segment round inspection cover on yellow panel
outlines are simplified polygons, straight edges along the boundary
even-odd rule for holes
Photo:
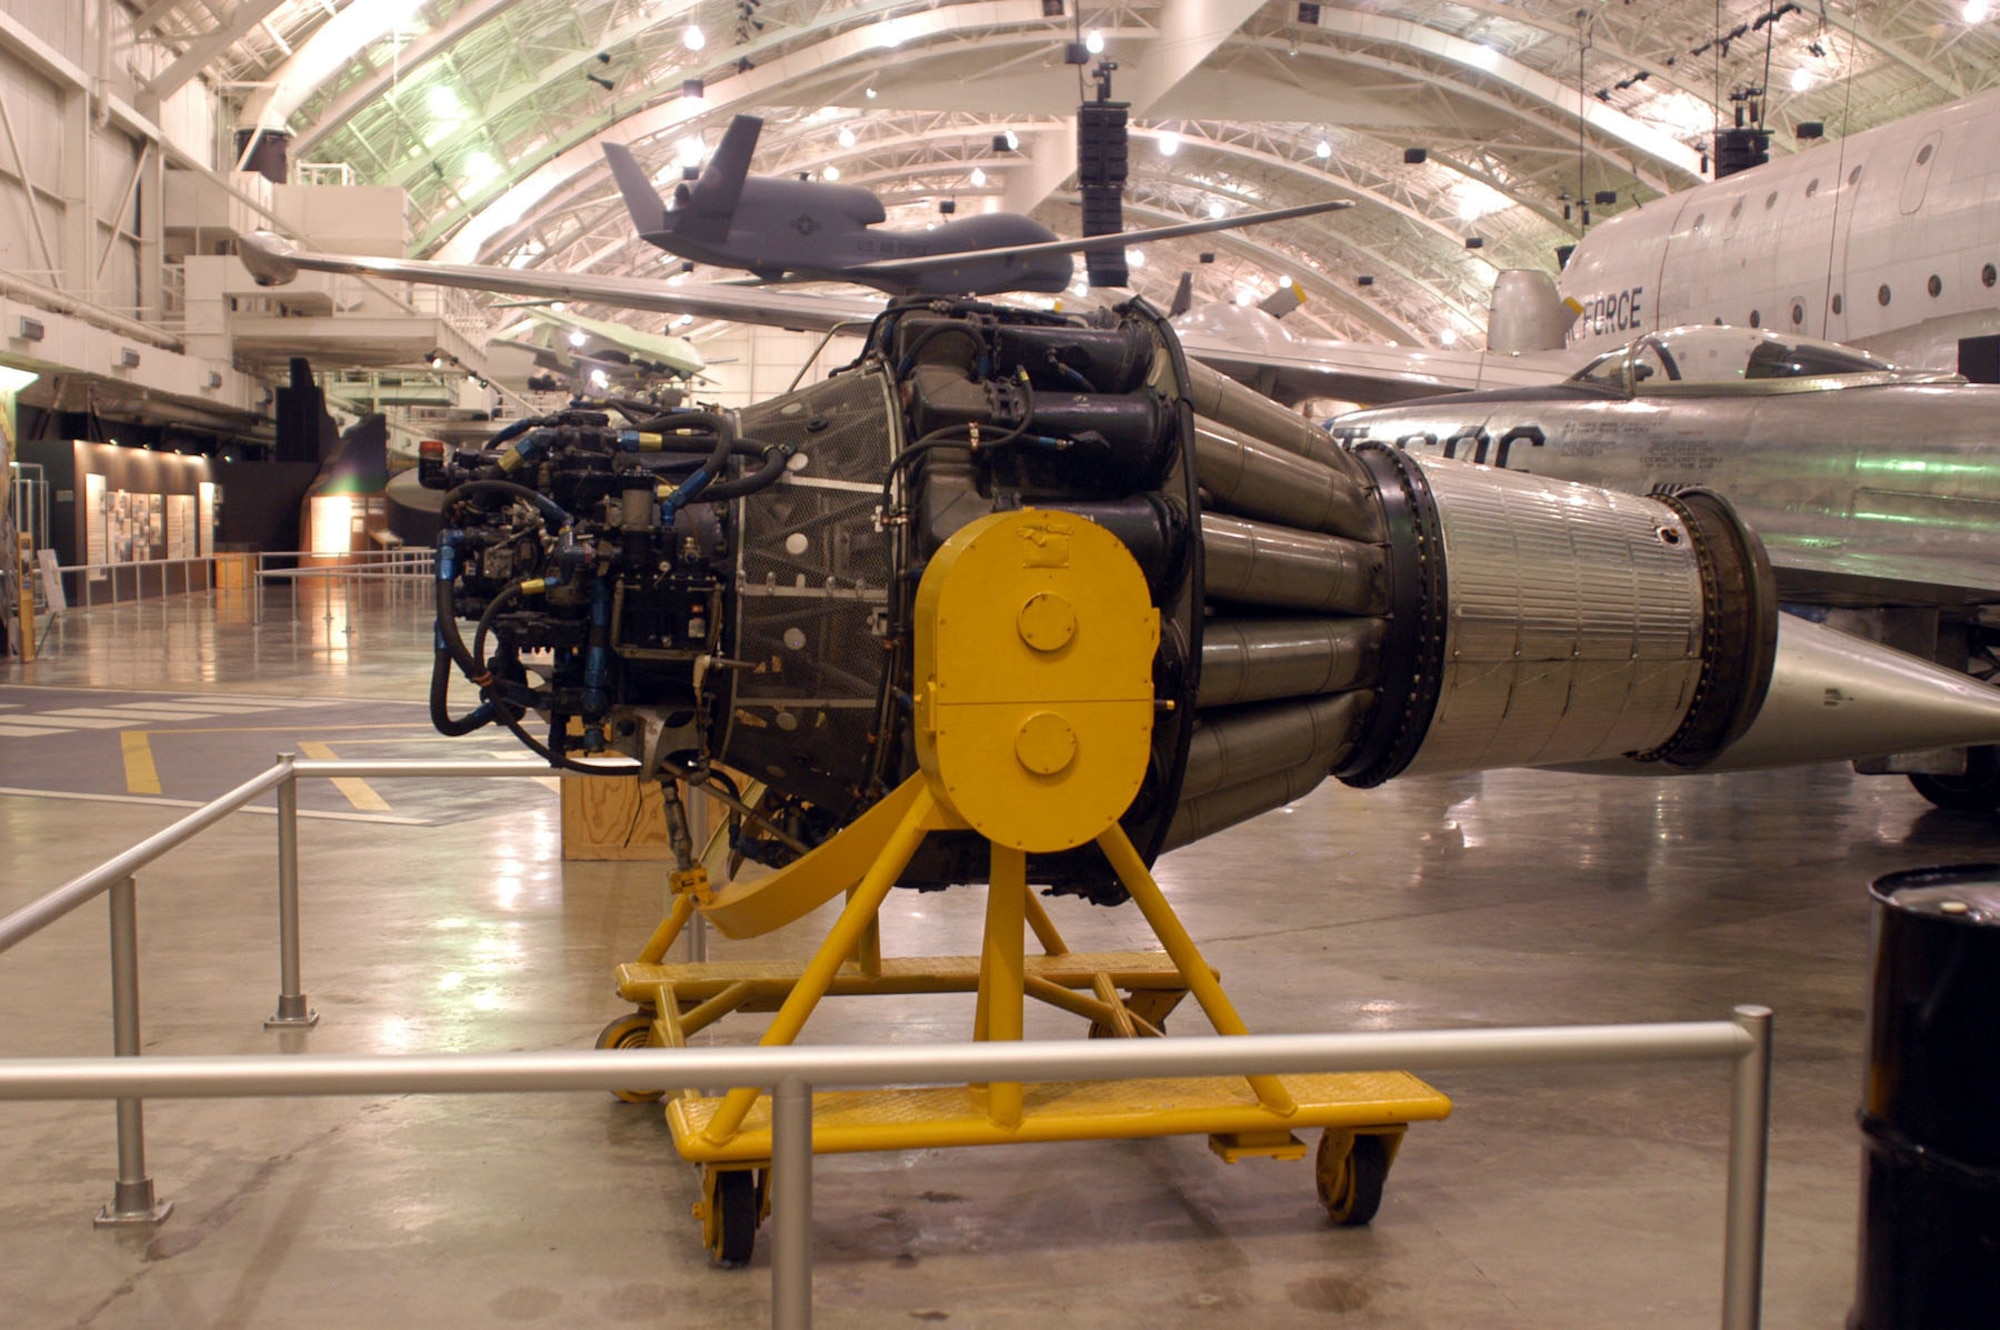
[[[1055,852],[1090,841],[1126,811],[1147,770],[1153,714],[1152,667],[1160,629],[1143,574],[1121,542],[1102,526],[1070,514],[1031,509],[983,517],[954,534],[933,558],[919,587],[914,626],[918,757],[939,798],[988,840],[1025,851]]]

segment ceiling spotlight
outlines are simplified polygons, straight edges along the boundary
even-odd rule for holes
[[[1211,219],[1220,220],[1225,216],[1227,210],[1225,204],[1219,200],[1209,202],[1207,209],[1208,215]]]
[[[704,84],[702,79],[698,78],[683,79],[681,87],[681,97],[691,101],[704,101]]]
[[[593,368],[589,374],[589,383],[601,392],[609,387],[610,381],[608,374],[604,370]]]
[[[683,138],[676,146],[676,162],[685,170],[699,166],[705,154],[705,146],[699,134]]]
[[[1246,288],[1238,288],[1235,294],[1235,303],[1240,307],[1247,307],[1255,303],[1255,293]]]
[[[586,334],[580,330],[572,330],[568,335],[568,343],[575,348],[580,348],[587,344],[588,339]]]
[[[1815,82],[1814,72],[1807,66],[1801,65],[1794,68],[1790,76],[1790,87],[1795,92],[1804,92],[1811,88]]]
[[[1992,0],[1965,0],[1961,13],[1964,22],[1971,24],[1983,22],[1993,13]]]
[[[615,90],[615,84],[613,80],[599,75],[593,72],[586,72],[587,80],[607,91]]]
[[[1088,285],[1086,281],[1078,281],[1071,289],[1073,294],[1079,298],[1087,296],[1089,289]]]
[[[684,31],[682,40],[685,47],[691,51],[700,51],[705,47],[707,39],[701,28],[691,22]]]
[[[829,165],[824,168],[822,174],[824,179],[830,182],[837,182],[841,177],[841,173],[838,167],[834,165]]]
[[[1330,159],[1332,152],[1332,145],[1327,140],[1321,139],[1315,147],[1315,155],[1322,160]]]
[[[686,327],[692,325],[695,320],[695,316],[691,314],[682,314],[673,320],[672,327]]]
[[[1104,48],[1104,38],[1099,30],[1093,29],[1086,34],[1084,43],[1086,51],[1093,55],[1101,54]]]
[[[1440,345],[1448,348],[1455,345],[1458,339],[1458,333],[1455,328],[1447,326],[1440,331],[1439,338]]]
[[[1163,156],[1172,157],[1178,152],[1181,142],[1177,134],[1170,132],[1163,132],[1157,139],[1159,151]]]
[[[1133,268],[1144,268],[1146,261],[1144,250],[1136,246],[1126,248],[1125,256],[1128,267]]]
[[[852,148],[856,142],[856,136],[850,127],[844,126],[839,130],[837,137],[839,143],[842,148]]]
[[[975,166],[970,173],[970,183],[975,187],[982,187],[986,185],[988,179],[987,174],[981,167]]]
[[[868,100],[872,100],[876,99],[878,95],[875,87],[871,85],[864,90],[864,95]]]

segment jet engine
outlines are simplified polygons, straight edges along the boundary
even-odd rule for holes
[[[1090,320],[968,301],[893,306],[873,325],[861,358],[820,383],[737,412],[601,401],[511,426],[482,450],[426,458],[424,483],[447,490],[438,555],[438,649],[433,717],[447,734],[499,722],[554,765],[694,782],[740,810],[740,850],[777,864],[826,839],[915,770],[912,623],[918,581],[946,538],[983,514],[1019,508],[1056,509],[1103,525],[1144,571],[1160,619],[1150,771],[1122,823],[1146,859],[1298,798],[1330,775],[1363,787],[1403,774],[1630,758],[1696,766],[1726,747],[1754,718],[1770,677],[1777,614],[1760,548],[1721,500],[1699,492],[1648,499],[1377,448],[1346,452],[1319,428],[1184,357],[1168,324],[1139,301]],[[1123,895],[1095,845],[1029,859],[1030,881],[1107,902]],[[986,846],[965,834],[933,836],[902,879],[915,887],[983,880]],[[476,711],[452,717],[446,690],[454,663],[482,694]]]

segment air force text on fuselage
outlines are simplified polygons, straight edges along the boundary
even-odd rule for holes
[[[1642,301],[1645,291],[1644,286],[1634,286],[1623,290],[1601,294],[1581,300],[1582,310],[1572,327],[1566,340],[1571,346],[1587,337],[1600,336],[1606,333],[1636,331],[1645,328]]]

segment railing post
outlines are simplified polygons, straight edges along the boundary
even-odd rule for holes
[[[153,1183],[146,1173],[142,1100],[121,1098],[115,1102],[118,1164],[113,1199],[100,1210],[92,1222],[99,1227],[160,1224],[172,1211],[172,1202],[158,1201]],[[136,879],[127,877],[109,888],[114,1056],[135,1057],[140,1055],[140,1000],[139,996],[136,909]]]
[[[774,1086],[771,1177],[773,1242],[772,1271],[772,1323],[776,1330],[809,1330],[812,1316],[812,1088],[796,1077],[787,1077]]]
[[[291,770],[296,754],[280,753],[276,760],[287,772],[277,789],[278,892],[281,959],[281,988],[275,1012],[264,1023],[266,1029],[312,1028],[319,1018],[301,990],[300,933],[298,891],[298,810],[297,777]]]
[[[1772,1011],[1767,1007],[1744,1005],[1734,1008],[1735,1021],[1750,1037],[1753,1045],[1731,1064],[1731,1119],[1722,1324],[1725,1330],[1756,1330],[1761,1324],[1761,1295],[1769,1139]]]

